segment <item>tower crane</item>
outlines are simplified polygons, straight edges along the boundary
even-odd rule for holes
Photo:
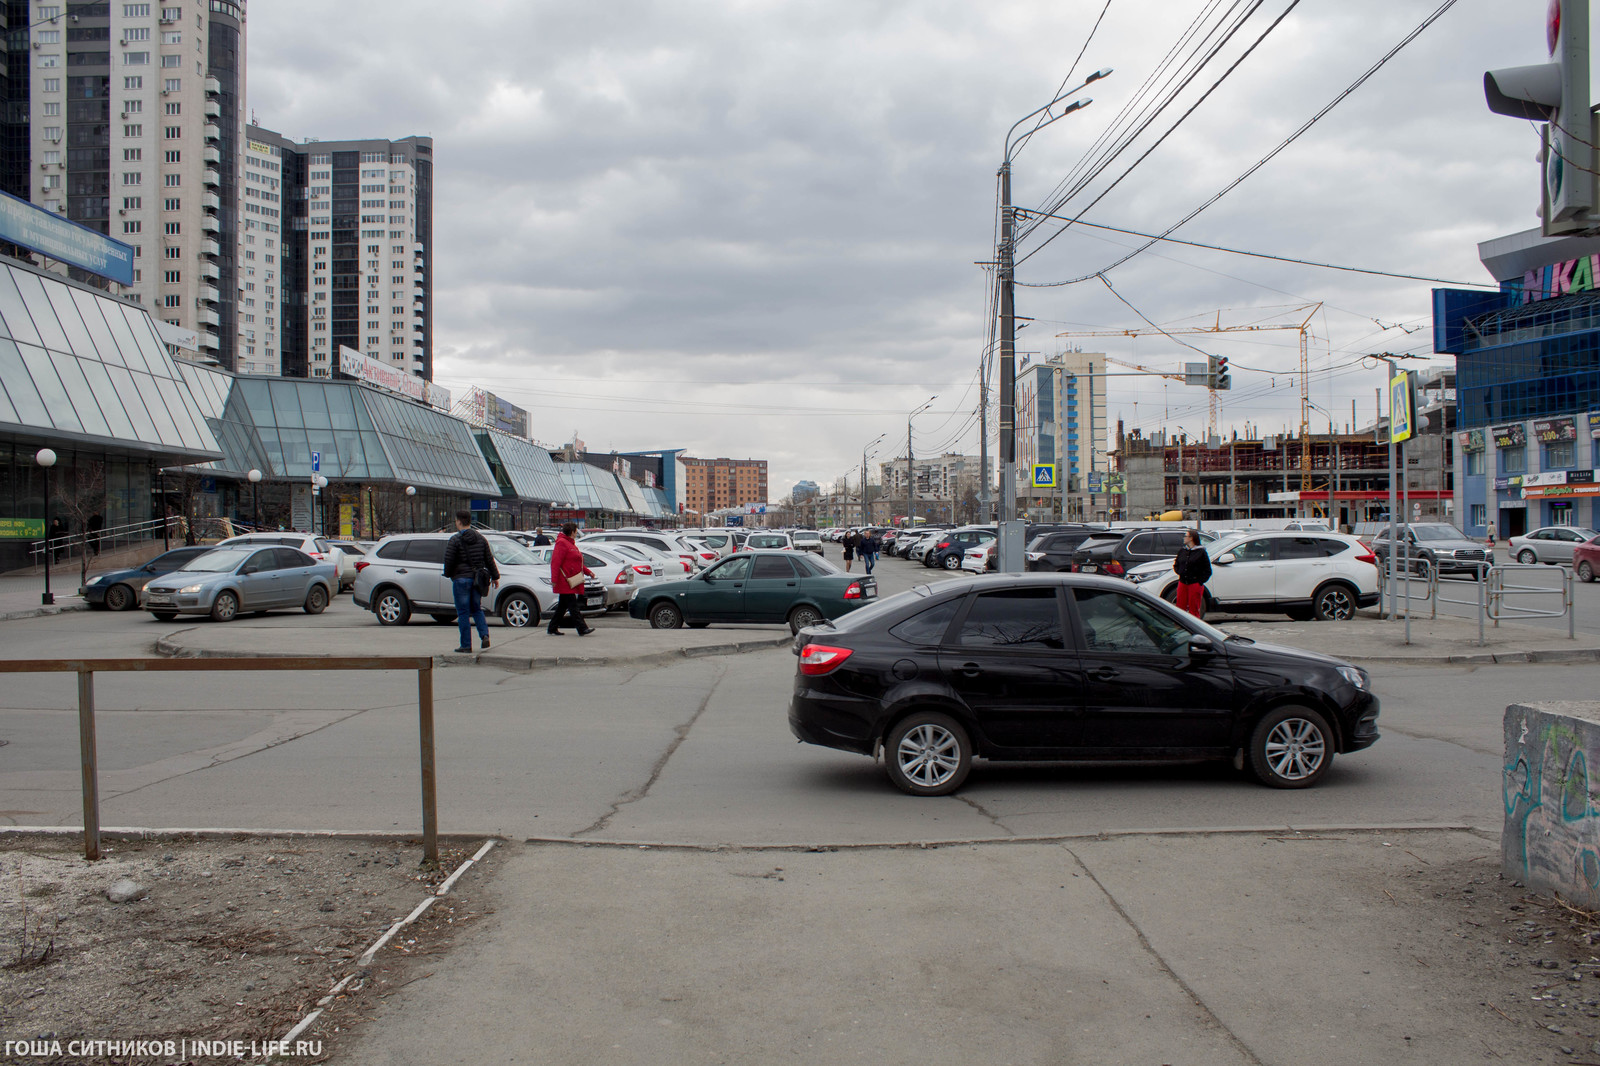
[[[1299,333],[1300,434],[1301,447],[1300,462],[1302,492],[1310,491],[1312,482],[1309,431],[1309,350],[1310,324],[1322,307],[1321,301],[1289,308],[1287,316],[1298,321],[1222,325],[1220,309],[1213,324],[1170,328],[1154,326],[1120,330],[1066,331],[1055,335],[1063,338],[1165,336],[1175,339],[1184,335],[1210,335],[1288,330]],[[1208,386],[1208,435],[1216,435],[1219,405],[1217,390],[1213,384]],[[1158,370],[1106,356],[1106,361],[1174,380],[1187,381],[1186,374]]]

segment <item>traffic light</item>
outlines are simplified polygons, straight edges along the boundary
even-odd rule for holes
[[[1206,388],[1214,390],[1218,387],[1219,358],[1213,355],[1207,355]]]
[[[1547,236],[1586,230],[1600,222],[1590,216],[1596,205],[1594,122],[1591,113],[1589,56],[1589,0],[1550,0],[1546,23],[1546,41],[1551,62],[1486,72],[1483,86],[1490,111],[1527,121],[1543,122],[1540,158],[1543,174],[1541,204],[1542,232]]]
[[[1213,357],[1216,366],[1214,387],[1218,390],[1231,390],[1231,376],[1229,372],[1227,357]]]

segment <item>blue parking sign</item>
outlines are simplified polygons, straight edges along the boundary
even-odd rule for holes
[[[1032,484],[1034,488],[1056,488],[1056,464],[1034,464],[1032,468],[1033,473]]]
[[[320,451],[311,451],[311,464],[313,472],[315,473],[320,471]]]

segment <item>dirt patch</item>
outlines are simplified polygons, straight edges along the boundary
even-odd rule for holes
[[[262,1061],[264,1042],[279,1040],[341,980],[351,978],[303,1039],[321,1043],[286,1061],[324,1062],[372,1000],[427,973],[413,972],[415,957],[447,949],[457,927],[483,913],[474,903],[493,851],[415,923],[401,931],[366,968],[357,958],[397,920],[411,913],[478,845],[441,843],[441,871],[422,869],[420,842],[306,837],[106,841],[101,862],[84,862],[75,837],[7,841],[0,848],[0,1061],[140,1064],[239,1061],[235,1046],[195,1048],[194,1041],[243,1041],[244,1061]],[[69,1048],[70,1041],[159,1041],[143,1047]],[[5,1046],[4,1041],[36,1041],[33,1050]],[[118,894],[139,896],[128,902],[112,902]]]

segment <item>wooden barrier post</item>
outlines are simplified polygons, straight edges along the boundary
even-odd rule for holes
[[[439,862],[437,834],[436,780],[434,722],[433,681],[431,663],[417,670],[422,799],[422,821],[424,856],[424,864],[437,867]]]
[[[86,859],[91,861],[100,859],[100,835],[96,730],[94,699],[94,676],[91,671],[84,670],[77,672],[81,765],[84,823],[84,850]]]

